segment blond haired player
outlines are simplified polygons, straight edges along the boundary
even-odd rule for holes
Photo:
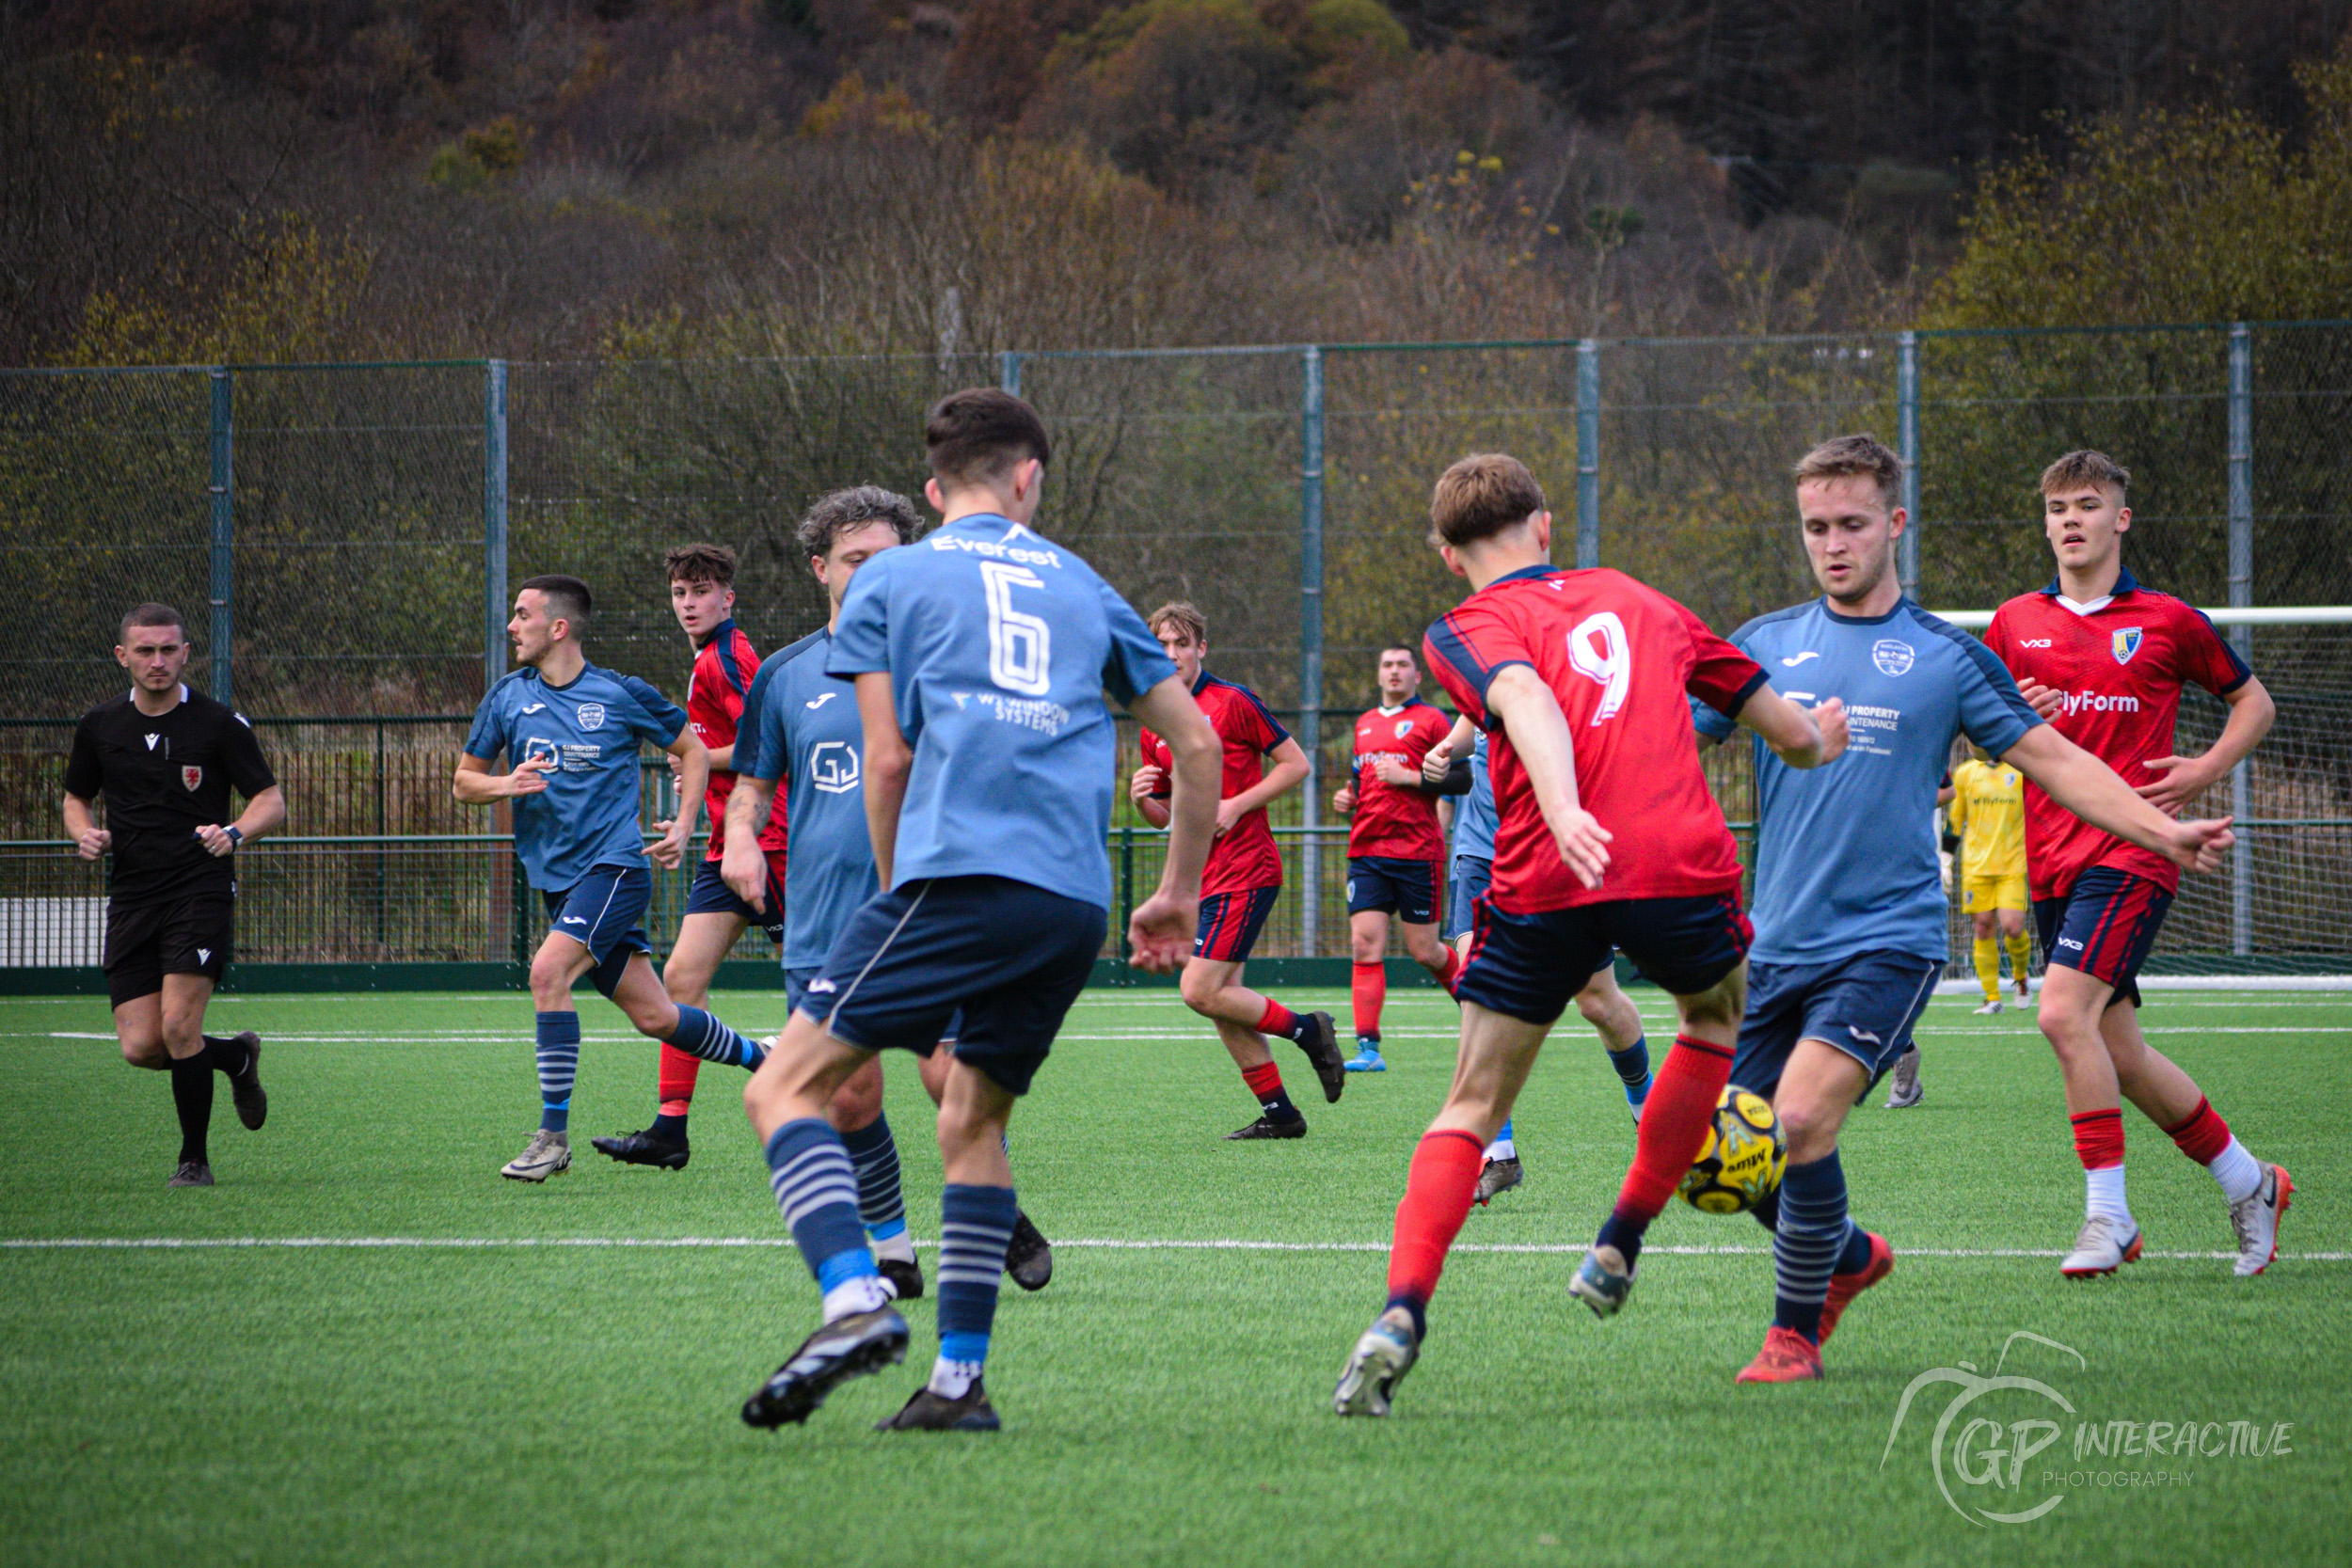
[[[2004,1010],[1999,990],[1999,951],[2006,944],[2016,998],[2022,1003],[2031,997],[2027,974],[2031,941],[2026,931],[2027,898],[2022,774],[2014,767],[1986,760],[1979,748],[1971,746],[1972,757],[1952,769],[1954,795],[1947,809],[1949,831],[1963,838],[1961,875],[1963,909],[1972,921],[1974,965],[1986,1002],[1976,1012],[1994,1016]]]

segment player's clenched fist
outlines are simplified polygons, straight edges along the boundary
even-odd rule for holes
[[[1850,739],[1850,725],[1841,699],[1834,696],[1809,709],[1820,735],[1820,763],[1824,764],[1834,760],[1847,749]]]
[[[83,832],[77,836],[76,845],[77,852],[80,858],[94,861],[110,848],[112,844],[112,835],[110,832],[102,828],[93,827]]]
[[[1131,777],[1130,795],[1132,800],[1138,802],[1167,794],[1169,788],[1168,774],[1164,768],[1148,764],[1138,768]]]
[[[1176,973],[1188,958],[1196,934],[1199,906],[1197,898],[1182,899],[1164,892],[1154,894],[1133,911],[1128,933],[1131,966],[1156,974]]]

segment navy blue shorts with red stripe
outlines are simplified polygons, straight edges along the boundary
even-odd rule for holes
[[[1736,892],[1721,895],[1618,900],[1518,916],[1498,911],[1488,895],[1474,905],[1471,951],[1455,987],[1455,998],[1533,1023],[1549,1026],[1610,958],[1612,946],[1625,953],[1644,975],[1672,994],[1690,995],[1708,991],[1745,958],[1754,936]]]
[[[2094,867],[2081,874],[2067,895],[2033,901],[2032,908],[2046,963],[2073,968],[2114,988],[2109,1006],[2125,1001],[2137,1007],[2141,1000],[2137,979],[2175,895],[2150,879],[2110,867]]]
[[[1238,963],[1248,960],[1262,929],[1279,895],[1279,884],[1203,896],[1200,903],[1198,932],[1192,956],[1209,960]]]

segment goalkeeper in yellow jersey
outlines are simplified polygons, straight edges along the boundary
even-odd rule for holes
[[[2025,925],[2028,907],[2021,774],[2013,767],[1987,762],[1979,752],[1952,770],[1953,796],[1947,810],[1949,830],[1963,838],[1960,873],[1963,908],[1973,925],[1975,969],[1986,1001],[1976,1012],[1991,1016],[2004,1010],[1999,987],[1999,943],[2007,945],[2016,998],[2022,1003],[2031,995],[2026,975],[2031,945]]]

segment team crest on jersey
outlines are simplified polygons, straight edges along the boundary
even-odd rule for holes
[[[2115,630],[2111,637],[2111,650],[2118,664],[2129,663],[2143,643],[2143,627],[2132,626]]]
[[[601,727],[607,716],[607,709],[603,704],[590,703],[581,705],[578,711],[579,721],[583,729],[594,730]]]
[[[1915,652],[1910,644],[1898,640],[1884,639],[1875,642],[1872,649],[1873,663],[1880,672],[1889,676],[1899,676],[1907,673],[1915,662]]]
[[[181,769],[181,776],[184,788],[190,792],[196,791],[200,785],[204,772],[200,766],[183,766]]]
[[[1413,721],[1409,719],[1400,719],[1394,722],[1394,735],[1396,738],[1402,739],[1408,736],[1413,727]]]

